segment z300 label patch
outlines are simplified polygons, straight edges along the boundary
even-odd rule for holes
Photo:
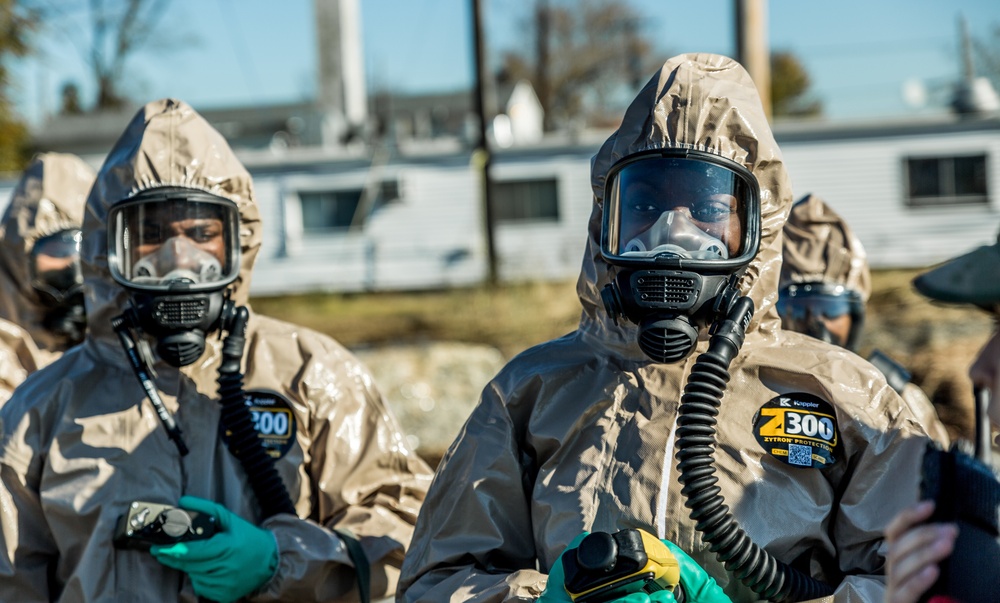
[[[277,393],[261,390],[245,391],[247,407],[250,411],[252,422],[258,438],[265,451],[272,457],[276,459],[283,457],[291,448],[295,441],[296,421],[289,402]],[[230,433],[227,429],[222,435],[228,446],[228,437]]]
[[[831,404],[812,394],[796,392],[777,396],[763,405],[754,416],[753,424],[755,437],[764,450],[773,457],[791,466],[825,468],[831,466],[838,460],[840,448],[836,414]]]

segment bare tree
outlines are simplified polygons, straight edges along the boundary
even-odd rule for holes
[[[512,83],[525,78],[531,82],[545,111],[545,126],[547,130],[568,126],[582,119],[592,123],[608,122],[620,118],[620,107],[612,107],[616,95],[624,86],[634,91],[648,73],[652,44],[643,36],[641,16],[625,0],[535,0],[535,6],[525,28],[534,41],[521,46],[524,50],[510,51],[504,55],[498,80],[502,83]]]
[[[125,104],[125,98],[119,88],[127,59],[151,39],[157,24],[171,0],[89,0],[92,34],[92,43],[89,54],[88,63],[97,86],[96,109],[117,109]]]
[[[138,53],[151,51],[168,52],[195,42],[185,25],[165,24],[164,17],[170,8],[171,0],[48,0],[50,33],[63,36],[75,45],[80,56],[87,65],[96,91],[91,106],[94,111],[119,109],[127,103],[128,62]],[[86,22],[86,29],[80,30],[80,22]]]

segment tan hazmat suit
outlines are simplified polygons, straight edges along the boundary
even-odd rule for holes
[[[44,309],[31,285],[29,255],[37,239],[68,229],[80,227],[87,195],[95,177],[94,170],[80,158],[70,154],[42,153],[34,157],[21,176],[0,222],[0,403],[5,401],[26,376],[52,361],[65,351],[66,346],[43,325]]]
[[[0,446],[0,528],[0,601],[197,601],[186,575],[161,565],[148,552],[116,549],[111,543],[116,523],[132,500],[177,504],[182,494],[213,500],[275,534],[280,559],[275,575],[248,598],[253,601],[325,601],[358,600],[354,565],[343,542],[331,529],[348,529],[358,538],[371,565],[372,598],[392,594],[419,507],[430,480],[429,468],[411,452],[366,368],[342,346],[325,335],[251,313],[243,362],[247,395],[267,397],[291,418],[291,433],[275,462],[299,515],[277,514],[260,524],[259,509],[243,468],[221,440],[216,378],[222,342],[212,335],[202,358],[180,370],[157,360],[155,383],[191,452],[182,458],[145,397],[109,321],[127,306],[127,292],[109,276],[106,217],[112,204],[143,188],[165,185],[199,188],[235,201],[240,211],[241,274],[232,286],[235,303],[246,306],[253,262],[261,243],[261,224],[249,174],[216,131],[184,102],[168,99],[147,104],[134,118],[108,156],[87,203],[82,260],[87,292],[88,334],[85,342],[27,380],[0,412],[2,439]]]
[[[674,57],[644,87],[628,109],[621,125],[592,160],[592,185],[596,196],[578,291],[583,310],[578,330],[517,355],[484,389],[479,403],[441,463],[424,505],[403,570],[398,601],[531,601],[545,588],[548,571],[569,542],[580,533],[640,528],[676,543],[712,575],[735,602],[757,601],[757,596],[736,580],[704,545],[684,505],[674,457],[678,407],[685,381],[698,354],[708,347],[704,338],[689,358],[675,365],[651,363],[638,348],[634,325],[616,326],[606,315],[599,293],[613,275],[599,252],[605,177],[613,163],[641,151],[670,147],[698,149],[733,159],[753,172],[761,187],[762,225],[760,249],[740,285],[757,307],[741,351],[733,362],[717,425],[716,474],[726,503],[753,541],[781,560],[837,586],[835,600],[877,602],[882,600],[885,551],[882,530],[896,512],[916,499],[919,463],[927,438],[921,425],[876,369],[852,353],[797,333],[782,332],[775,308],[781,257],[781,230],[791,204],[790,183],[752,81],[735,60],[700,54]],[[780,440],[803,440],[791,436],[791,414],[836,423],[836,432],[815,443],[810,459]]]
[[[865,305],[871,296],[871,277],[867,254],[861,242],[843,219],[824,201],[817,195],[809,194],[793,205],[784,229],[783,257],[779,291],[792,284],[819,282],[842,286],[857,293]],[[933,404],[922,390],[912,382],[906,381],[897,391],[935,440],[947,447],[950,437]]]
[[[6,320],[0,319],[0,406],[12,395],[15,388],[31,373],[37,370],[43,356],[35,345],[33,340],[25,330]]]
[[[67,347],[43,325],[44,311],[32,286],[29,256],[36,241],[41,238],[64,230],[81,228],[87,197],[96,175],[92,167],[77,156],[63,153],[43,153],[34,157],[21,176],[0,224],[0,317],[20,326],[29,333],[38,349],[44,353],[43,365],[56,359]]]

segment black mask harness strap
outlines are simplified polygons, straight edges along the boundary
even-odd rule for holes
[[[189,451],[182,437],[181,430],[160,397],[154,382],[150,376],[150,369],[145,359],[141,356],[131,329],[136,328],[134,312],[130,310],[112,319],[112,326],[116,333],[137,378],[154,408],[169,437],[175,444],[181,456],[185,456]]]
[[[219,369],[219,388],[222,424],[229,433],[227,446],[243,467],[259,505],[264,519],[280,513],[296,514],[295,506],[275,466],[274,459],[267,453],[256,434],[243,387],[243,375],[240,370],[245,343],[249,311],[243,306],[233,308],[222,319],[223,328],[228,332],[222,346],[222,359]],[[112,323],[137,378],[145,391],[168,435],[183,456],[189,452],[181,436],[181,431],[160,397],[151,376],[148,362],[143,358],[132,332],[138,325],[134,308],[112,319]]]

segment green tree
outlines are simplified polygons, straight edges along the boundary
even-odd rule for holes
[[[652,45],[643,34],[641,15],[625,0],[535,0],[534,9],[523,30],[531,39],[519,49],[504,54],[498,79],[501,84],[527,79],[531,82],[545,112],[545,129],[549,130],[569,126],[582,120],[594,124],[620,118],[620,107],[614,105],[617,95],[623,88],[632,92],[649,76]]]
[[[7,65],[8,59],[26,56],[30,51],[31,34],[36,30],[40,20],[40,11],[28,3],[15,0],[0,0],[0,171],[9,172],[19,171],[24,168],[28,160],[27,127],[13,109],[11,98],[11,83]]]
[[[776,51],[771,54],[770,64],[771,68],[771,89],[772,111],[774,117],[808,117],[817,116],[822,113],[822,103],[810,93],[811,81],[809,75],[799,59],[789,51]]]

